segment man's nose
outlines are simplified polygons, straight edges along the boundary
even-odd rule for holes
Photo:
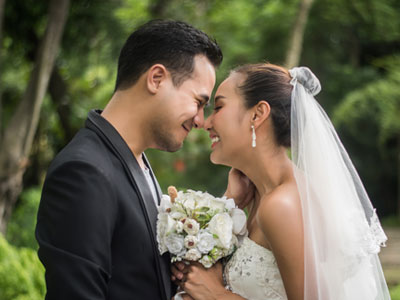
[[[196,129],[203,128],[204,124],[204,110],[202,107],[198,112],[194,118],[193,122]]]

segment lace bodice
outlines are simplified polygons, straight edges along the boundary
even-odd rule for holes
[[[233,292],[249,300],[276,300],[287,299],[286,293],[284,288],[282,279],[273,253],[269,250],[259,245],[246,236],[242,244],[233,255],[226,266],[224,272],[226,280]]]

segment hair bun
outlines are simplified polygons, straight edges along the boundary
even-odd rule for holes
[[[296,67],[289,70],[290,76],[291,74],[292,79],[291,83],[294,84],[296,79],[298,83],[299,83],[310,93],[314,96],[316,96],[321,90],[321,85],[318,79],[311,70],[307,67]]]

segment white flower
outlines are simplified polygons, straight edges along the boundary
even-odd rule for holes
[[[160,253],[170,252],[172,261],[179,261],[183,260],[196,261],[200,261],[206,268],[211,267],[213,263],[221,258],[230,254],[237,248],[239,244],[238,239],[242,238],[241,234],[246,233],[246,217],[242,210],[237,209],[233,199],[228,199],[225,197],[217,198],[205,192],[189,190],[186,192],[178,191],[174,203],[171,202],[170,196],[163,195],[158,209],[159,213],[157,223],[157,240]],[[203,228],[200,231],[200,223]]]
[[[177,221],[175,225],[175,229],[177,233],[182,233],[183,231],[184,225],[181,221]]]
[[[216,247],[214,247],[210,252],[210,257],[214,260],[212,261],[216,261],[223,257],[224,257],[224,253],[223,252],[220,248]]]
[[[191,235],[187,235],[184,240],[184,244],[186,248],[191,249],[196,247],[198,240],[196,236]]]
[[[224,257],[229,255],[233,253],[236,248],[238,247],[239,243],[239,242],[236,236],[234,235],[232,235],[231,245],[229,249],[221,249]]]
[[[163,238],[165,234],[165,230],[167,221],[168,215],[164,213],[160,213],[158,214],[157,227],[157,236],[158,248],[161,255],[167,251],[167,247],[165,245],[163,241]]]
[[[217,212],[223,212],[225,207],[225,201],[218,198],[214,198],[209,201],[209,205],[211,210]]]
[[[172,209],[172,213],[171,211],[170,215],[173,219],[178,220],[186,217],[186,214],[184,212],[177,210],[176,211],[173,207]]]
[[[209,268],[213,265],[213,261],[211,257],[207,255],[204,255],[199,261],[205,268]]]
[[[184,229],[187,234],[191,235],[195,235],[198,233],[200,226],[198,222],[196,220],[187,218],[184,223]]]
[[[162,195],[160,202],[159,208],[158,209],[160,213],[162,213],[166,212],[171,209],[172,205],[170,201],[170,197],[167,195]]]
[[[238,247],[239,245],[240,244],[238,239],[236,235],[232,235],[231,245],[234,246]]]
[[[196,206],[196,201],[192,198],[188,198],[184,201],[184,205],[186,209],[194,210]]]
[[[184,240],[183,236],[173,233],[168,235],[164,238],[164,242],[170,253],[177,255],[181,253],[184,247]]]
[[[172,232],[175,226],[176,221],[171,218],[167,213],[159,213],[157,223],[157,240],[159,248],[160,254],[166,253],[167,249],[167,248],[163,240],[165,236],[166,235]]]
[[[226,196],[222,197],[222,199],[226,200],[225,207],[228,211],[230,211],[236,207],[236,205],[234,201],[234,199],[230,198],[226,198]]]
[[[208,228],[210,232],[217,235],[220,243],[222,247],[227,249],[230,248],[230,243],[232,239],[232,235],[233,223],[231,217],[226,213],[221,213],[217,214],[210,220]]]
[[[209,207],[209,203],[210,199],[209,197],[199,197],[196,202],[196,208],[207,207]]]
[[[243,210],[236,208],[234,208],[230,213],[231,218],[232,216],[233,226],[233,234],[238,235],[244,235],[247,231],[247,225],[246,227],[247,218]]]
[[[201,253],[207,253],[213,249],[216,243],[216,242],[212,234],[204,230],[203,230],[199,232],[198,237],[198,242],[197,247]]]
[[[201,254],[198,250],[194,248],[195,249],[191,249],[187,251],[184,258],[187,260],[192,261],[196,261],[200,259],[201,258]]]

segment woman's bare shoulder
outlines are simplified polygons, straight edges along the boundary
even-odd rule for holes
[[[261,199],[259,207],[257,211],[257,222],[269,240],[276,232],[275,228],[280,228],[280,232],[284,231],[285,229],[289,231],[297,231],[302,224],[302,211],[300,199],[298,192],[296,183],[292,181],[284,183],[276,188],[262,199]]]

